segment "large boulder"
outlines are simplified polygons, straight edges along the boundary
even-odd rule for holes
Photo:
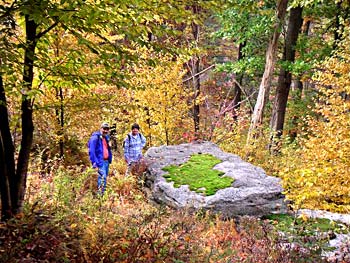
[[[239,156],[232,154],[223,152],[217,145],[208,142],[184,144],[173,146],[169,146],[153,147],[148,150],[145,155],[149,163],[148,169],[146,173],[145,184],[149,191],[151,199],[159,203],[167,205],[176,208],[183,208],[193,210],[203,209],[219,213],[225,217],[232,217],[242,215],[246,215],[261,216],[273,213],[279,213],[286,212],[286,206],[282,192],[283,190],[280,184],[280,179],[271,176],[267,176],[264,170],[249,163],[242,160]],[[170,165],[179,165],[186,162],[192,154],[202,154],[212,155],[223,161],[213,168],[225,172],[224,176],[228,176],[234,178],[232,186],[224,189],[218,190],[214,195],[208,196],[191,191],[187,185],[183,185],[175,189],[173,182],[168,182],[163,176],[166,172],[161,169]]]

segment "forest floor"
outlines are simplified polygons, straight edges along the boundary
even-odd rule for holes
[[[321,255],[328,249],[327,242],[338,233],[349,233],[348,226],[333,221],[283,215],[263,218],[242,217],[238,219],[224,220],[219,216],[201,212],[193,213],[175,210],[165,207],[155,206],[147,200],[140,186],[137,176],[124,177],[124,169],[115,166],[111,173],[106,193],[101,197],[94,194],[96,183],[93,172],[83,168],[57,169],[54,176],[50,175],[43,177],[38,174],[33,174],[28,181],[27,197],[23,212],[7,222],[0,223],[0,262],[178,262],[294,262],[348,262],[344,255],[337,254],[327,258]]]

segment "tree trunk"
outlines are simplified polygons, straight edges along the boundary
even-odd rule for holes
[[[200,71],[200,58],[197,54],[196,56],[192,58],[191,64],[191,68],[193,79],[194,98],[193,103],[193,111],[194,129],[196,136],[199,131],[200,127],[200,106],[198,103],[198,98],[200,94],[200,75],[198,74]],[[197,23],[193,22],[192,25],[192,32],[194,39],[195,44],[197,45],[199,41],[200,30],[200,26]],[[194,15],[199,13],[199,8],[196,4],[192,7]]]
[[[5,150],[4,141],[0,135],[0,182],[1,202],[1,211],[2,219],[5,220],[10,218],[12,213],[11,212],[12,208],[11,203],[10,193],[9,182],[9,176],[7,172],[7,164],[5,158]]]
[[[277,48],[281,25],[283,24],[288,2],[288,0],[279,0],[277,7],[277,15],[276,22],[274,26],[274,32],[272,37],[269,43],[266,54],[266,60],[264,73],[262,78],[256,103],[252,117],[251,124],[249,129],[247,142],[250,143],[252,139],[256,138],[263,122],[263,116],[264,110],[270,90],[271,80],[275,64]]]
[[[21,120],[22,118],[22,134],[21,145],[18,157],[16,173],[14,177],[10,181],[10,185],[12,208],[14,214],[18,213],[21,211],[25,193],[30,153],[33,137],[34,126],[33,125],[33,118],[32,99],[29,98],[26,93],[32,89],[33,78],[34,74],[34,62],[36,42],[36,33],[37,25],[33,19],[30,19],[29,15],[25,15],[26,33],[26,42],[24,58],[23,85],[24,94],[22,96],[22,103],[21,107],[22,113]]]
[[[63,159],[64,157],[64,141],[63,137],[64,131],[64,98],[63,91],[62,87],[58,87],[57,89],[56,87],[56,97],[59,101],[59,108],[56,108],[56,116],[59,127],[57,134],[59,137],[59,142],[60,158]]]
[[[200,128],[200,106],[198,103],[198,98],[200,94],[200,75],[193,77],[194,101],[193,99],[193,111],[194,129],[195,133],[198,133]],[[193,74],[197,74],[200,70],[200,63],[199,58],[197,55],[196,58],[192,59],[194,60],[192,70]]]
[[[195,133],[198,133],[200,128],[199,129],[200,123],[200,106],[198,103],[198,98],[200,94],[200,77],[197,73],[201,72],[200,71],[200,59],[197,55],[196,57],[192,59],[192,70],[191,70],[194,77],[193,78],[193,88],[194,92],[193,107],[193,111],[194,129]]]
[[[60,157],[63,158],[64,158],[64,141],[63,137],[64,133],[65,114],[64,107],[64,99],[63,90],[61,86],[60,89],[59,95],[60,99],[60,130],[61,128],[60,135]]]
[[[64,159],[64,141],[63,137],[64,133],[64,126],[65,118],[64,120],[65,114],[64,116],[65,111],[64,104],[64,96],[63,89],[60,85],[59,87],[55,87],[56,97],[57,101],[59,102],[59,106],[56,106],[56,108],[55,112],[59,129],[58,128],[57,135],[59,138],[59,148],[60,160]],[[57,30],[55,33],[56,35],[55,48],[55,57],[59,59],[60,51],[60,40],[59,33]]]
[[[165,130],[164,128],[165,133],[166,145],[169,145],[170,144],[170,140],[169,131],[167,124],[168,124],[167,120],[165,117],[164,124]]]
[[[237,82],[235,82],[233,96],[233,103],[234,107],[233,112],[234,119],[237,120],[237,110],[239,109],[241,100],[242,100],[242,92],[240,86],[238,86],[242,84],[243,74],[244,73],[239,73],[241,74],[237,74],[236,79]],[[240,43],[238,49],[238,55],[237,60],[240,61],[244,56],[242,52],[242,50],[245,46],[246,43],[244,42],[242,43]]]
[[[342,5],[342,1],[338,1],[336,5],[336,14],[334,24],[335,22],[334,33],[334,38],[333,49],[336,50],[342,37],[342,33],[343,29],[340,22],[341,17]]]
[[[15,175],[15,171],[14,148],[10,130],[8,112],[4,86],[3,81],[2,75],[0,75],[0,182],[1,204],[1,213],[2,219],[9,219],[12,215],[12,207],[10,189],[10,179]]]
[[[149,131],[153,131],[152,130],[152,123],[151,118],[150,111],[148,107],[145,107],[144,110],[146,113],[147,118],[146,119],[146,123],[149,130]],[[150,132],[149,137],[148,136],[147,141],[148,145],[153,145],[152,138],[153,140],[152,135],[152,133]]]
[[[280,70],[276,92],[276,96],[275,98],[270,126],[272,132],[271,139],[270,148],[273,152],[277,150],[277,145],[279,140],[282,135],[287,104],[291,84],[292,76],[290,71],[286,70],[282,67]],[[291,8],[289,19],[287,33],[285,41],[284,50],[282,60],[288,62],[293,63],[295,59],[295,47],[301,27],[302,23],[302,7]]]
[[[301,99],[303,91],[303,82],[301,80],[301,76],[297,76],[297,77],[294,83],[296,92],[295,93],[294,99]],[[309,31],[311,23],[311,20],[306,20],[308,21],[304,21],[304,23],[302,27],[302,33],[304,36],[308,36]]]

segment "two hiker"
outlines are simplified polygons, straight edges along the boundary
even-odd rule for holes
[[[110,127],[108,123],[102,123],[100,130],[93,133],[90,139],[88,144],[90,160],[92,164],[92,167],[98,171],[98,193],[103,194],[106,188],[107,178],[109,170],[109,165],[112,161],[112,155],[111,148],[109,144],[109,131]],[[139,132],[140,128],[138,124],[134,123],[131,128],[131,132],[127,136],[124,141],[124,158],[128,166],[127,173],[129,172],[131,167],[142,159],[142,150],[146,143],[145,137]]]

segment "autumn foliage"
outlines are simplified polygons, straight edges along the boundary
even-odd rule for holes
[[[158,64],[151,67],[145,61],[130,68],[132,75],[128,81],[129,85],[134,88],[126,91],[125,94],[128,101],[128,105],[126,111],[133,120],[137,120],[142,127],[142,131],[149,141],[150,145],[174,144],[181,141],[181,135],[186,131],[191,130],[191,120],[189,116],[189,101],[193,93],[186,89],[182,83],[182,80],[185,73],[183,69],[184,57],[174,57],[158,54],[151,50],[141,49],[137,51],[143,58],[153,57],[157,60]]]
[[[191,213],[185,210],[179,211],[163,207],[156,207],[147,201],[138,184],[137,175],[124,178],[123,171],[119,171],[119,165],[113,164],[106,194],[99,198],[93,195],[94,191],[87,183],[91,178],[92,171],[72,167],[68,170],[60,166],[54,175],[43,178],[39,175],[31,177],[28,193],[28,200],[24,213],[0,225],[0,262],[16,262],[24,259],[28,262],[44,261],[49,262],[111,262],[226,262],[279,262],[283,263],[302,262],[297,260],[307,257],[322,262],[321,257],[309,250],[300,250],[300,246],[291,247],[285,246],[285,242],[267,221],[247,217],[241,218],[239,223],[232,219],[226,220],[206,212]]]
[[[349,98],[350,90],[350,80],[349,76],[350,66],[350,53],[348,41],[345,41],[340,51],[334,54],[334,56],[328,59],[321,65],[321,69],[315,74],[314,80],[320,93],[315,109],[316,117],[309,116],[305,120],[307,123],[307,129],[303,135],[299,138],[300,147],[294,154],[294,160],[290,160],[290,165],[283,171],[282,176],[284,180],[284,185],[287,190],[287,197],[295,202],[295,207],[307,207],[349,213],[350,209],[350,199],[349,195],[350,187],[350,172],[349,168],[350,150],[350,102]]]
[[[275,1],[234,0],[184,1],[67,1],[36,1],[12,0],[0,5],[0,180],[2,218],[8,221],[0,222],[0,262],[248,262],[322,262],[319,247],[314,250],[286,241],[267,220],[249,218],[227,219],[205,212],[177,211],[150,203],[142,186],[142,174],[146,165],[135,168],[132,176],[124,178],[126,166],[122,157],[122,142],[134,122],[139,123],[148,147],[206,140],[216,143],[225,151],[233,153],[265,170],[267,174],[281,177],[286,196],[293,209],[308,208],[350,213],[350,52],[348,34],[349,1],[289,1],[289,11],[299,4],[303,9],[303,23],[295,49],[295,61],[278,61],[274,70],[270,68],[272,78],[271,93],[263,95],[268,101],[257,138],[247,144],[247,135],[265,62],[266,45],[274,24]],[[101,122],[110,122],[113,156],[106,194],[102,198],[95,195],[96,173],[90,169],[86,144],[92,132],[99,130]],[[268,151],[272,132],[268,128],[278,71],[282,67],[298,84],[285,94],[286,116],[280,138],[276,139],[276,151],[272,154]],[[282,58],[281,46],[273,55]],[[288,40],[288,30],[282,34]]]

